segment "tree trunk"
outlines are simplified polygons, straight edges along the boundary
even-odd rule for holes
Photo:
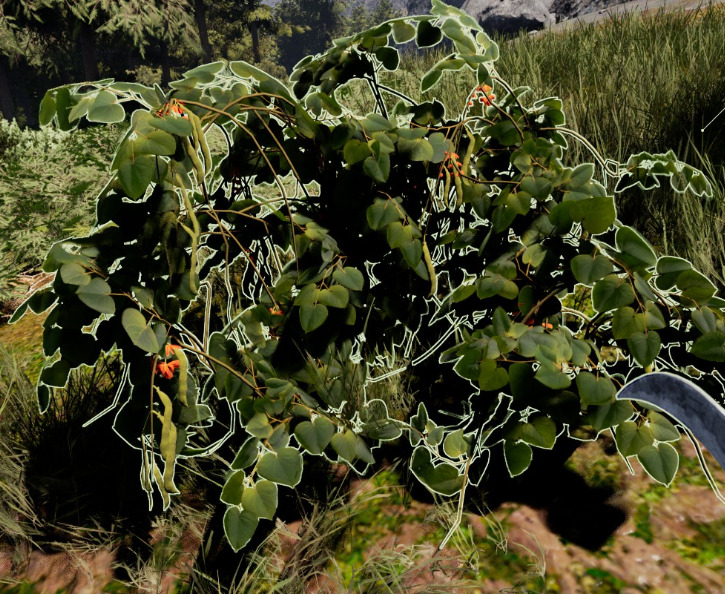
[[[95,29],[88,23],[83,22],[80,26],[79,36],[85,81],[94,81],[100,79],[95,44]]]
[[[9,81],[9,63],[6,56],[0,56],[0,110],[4,119],[11,120],[15,117],[15,107]]]
[[[212,52],[208,37],[208,32],[206,20],[204,0],[195,0],[194,3],[195,18],[199,35],[199,37],[204,56],[206,62],[212,62]]]
[[[251,34],[252,40],[253,57],[254,63],[258,63],[261,61],[261,57],[259,43],[259,36],[258,32],[259,24],[257,18],[249,23],[249,29]]]

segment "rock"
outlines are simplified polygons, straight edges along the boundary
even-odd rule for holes
[[[478,20],[484,30],[490,34],[497,32],[516,35],[522,29],[529,31],[541,29],[555,23],[555,16],[548,10],[554,0],[467,0],[462,4],[462,9]]]

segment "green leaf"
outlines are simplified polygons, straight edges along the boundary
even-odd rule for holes
[[[318,298],[318,302],[326,306],[337,308],[346,308],[349,300],[349,292],[341,285],[333,285],[328,289],[321,289]]]
[[[657,262],[657,257],[652,247],[644,237],[635,230],[627,226],[618,227],[615,237],[615,245],[620,252],[619,259],[627,268],[632,270],[653,267]]]
[[[343,156],[348,165],[352,165],[365,159],[371,155],[371,150],[369,144],[353,138],[346,143],[343,149]]]
[[[547,416],[542,416],[530,417],[528,422],[520,424],[518,428],[518,438],[523,441],[533,446],[545,449],[552,449],[555,443],[556,439],[557,430],[555,422]]]
[[[604,429],[615,426],[629,419],[632,415],[634,411],[631,403],[624,401],[615,401],[615,402],[598,406],[592,406],[588,411],[588,420],[591,426],[597,431],[601,431]]]
[[[631,335],[627,340],[627,344],[630,352],[637,363],[646,368],[656,359],[661,347],[661,338],[657,332],[652,330],[645,332],[637,332]]]
[[[717,331],[705,333],[696,339],[690,351],[690,353],[704,360],[716,362],[725,362],[725,333]]]
[[[637,456],[642,466],[645,470],[653,479],[662,484],[668,487],[676,475],[679,465],[679,455],[676,449],[668,443],[658,443],[660,444],[648,446],[640,450]]]
[[[668,442],[680,440],[680,434],[677,428],[662,414],[655,411],[651,411],[648,416],[649,423],[649,427],[655,439],[661,442]]]
[[[260,439],[267,439],[272,434],[273,430],[272,426],[270,425],[268,415],[262,412],[258,412],[250,419],[245,428],[250,434]]]
[[[243,470],[237,470],[228,477],[223,487],[222,492],[220,497],[221,501],[230,505],[240,505],[242,501],[243,492],[245,489],[244,483],[246,475]]]
[[[375,56],[382,64],[385,69],[392,71],[396,70],[400,61],[400,57],[398,52],[395,48],[388,46],[379,47],[375,52]]]
[[[367,208],[366,215],[368,223],[373,230],[378,230],[383,228],[393,222],[401,220],[402,216],[400,207],[395,200],[384,200],[376,198],[373,204]]]
[[[233,550],[237,552],[249,543],[257,527],[259,520],[254,514],[246,510],[240,511],[238,507],[232,506],[227,509],[223,521],[225,534]]]
[[[616,393],[616,388],[611,380],[607,377],[603,375],[598,376],[592,373],[582,371],[577,374],[576,381],[581,403],[585,405],[599,405],[606,404],[612,401]]]
[[[615,433],[615,440],[619,451],[622,456],[627,457],[638,454],[645,447],[652,445],[654,438],[651,429],[644,425],[639,426],[633,421],[625,421],[617,426]]]
[[[132,155],[130,158],[124,159],[120,162],[117,173],[119,181],[123,190],[131,199],[135,200],[143,196],[147,188],[154,178],[156,173],[157,165],[156,157],[149,155]]]
[[[390,171],[390,159],[389,155],[381,152],[377,159],[372,155],[366,158],[363,162],[363,169],[366,175],[375,181],[381,183],[387,181]]]
[[[392,31],[395,42],[401,44],[410,41],[416,36],[416,28],[404,21],[397,21],[392,23]]]
[[[242,446],[239,450],[231,466],[232,469],[243,469],[248,467],[258,459],[260,440],[255,437],[250,437]],[[234,377],[230,375],[229,377]]]
[[[704,305],[712,298],[716,291],[716,288],[709,279],[700,273],[694,270],[685,270],[678,275],[676,282],[677,288],[681,290],[684,297],[693,301],[698,305]]]
[[[44,96],[39,109],[39,122],[40,126],[46,126],[51,122],[56,112],[56,103],[52,91],[47,91]]]
[[[115,303],[112,297],[110,296],[111,288],[106,281],[98,277],[94,277],[87,285],[79,287],[76,294],[81,301],[89,307],[94,310],[104,314],[113,314],[115,311]]]
[[[536,372],[535,379],[551,389],[560,390],[569,387],[571,383],[570,377],[559,369],[553,361],[541,360],[539,368]]]
[[[153,330],[139,310],[132,308],[127,308],[122,315],[121,323],[128,335],[134,345],[152,354],[156,354],[160,350],[160,346]]]
[[[571,268],[576,280],[588,286],[592,286],[594,282],[599,280],[610,274],[613,268],[610,260],[606,256],[600,255],[593,256],[585,254],[581,254],[574,257],[571,261]]]
[[[311,332],[320,327],[324,323],[328,316],[328,310],[326,306],[318,303],[318,304],[300,306],[299,315],[300,323],[303,330],[307,333]]]
[[[576,201],[571,208],[571,213],[574,220],[581,223],[583,228],[590,233],[595,234],[603,233],[609,229],[616,219],[616,209],[613,196],[602,196]]]
[[[358,438],[354,432],[347,428],[344,432],[339,432],[334,434],[331,439],[331,446],[342,460],[349,462],[351,462],[355,459],[357,450],[357,442]]]
[[[276,483],[265,480],[260,480],[255,485],[246,487],[243,491],[241,503],[244,510],[249,512],[261,519],[267,519],[272,520],[277,509],[278,501],[278,488]]]
[[[509,475],[513,477],[520,475],[529,467],[532,460],[532,448],[527,443],[519,441],[518,442],[506,439],[503,446],[504,458]]]
[[[678,276],[684,271],[692,269],[692,264],[688,261],[681,258],[668,256],[664,256],[657,261],[656,270],[658,276],[655,277],[655,284],[658,289],[663,290],[668,290],[675,286]]]
[[[344,267],[342,268],[336,268],[333,272],[332,276],[335,281],[348,289],[356,291],[361,291],[364,286],[364,278],[362,273],[357,268],[351,267]]]
[[[438,69],[434,68],[430,70],[422,77],[421,82],[421,93],[424,93],[430,90],[438,81],[442,75],[442,70]]]
[[[61,277],[66,284],[70,284],[80,286],[88,285],[91,281],[91,277],[88,273],[87,269],[75,262],[72,262],[61,265],[60,272]]]
[[[180,136],[191,136],[193,132],[193,126],[187,118],[172,116],[161,117],[155,116],[148,120],[149,125],[168,133]]]
[[[433,25],[428,20],[419,21],[416,36],[416,43],[419,48],[434,46],[442,40],[442,34],[441,29]]]
[[[451,458],[458,458],[468,453],[469,447],[464,437],[462,428],[457,430],[448,434],[444,440],[443,447],[445,454]]]
[[[633,334],[637,332],[641,332],[645,330],[644,322],[644,318],[635,315],[635,310],[630,307],[621,307],[615,311],[612,320],[612,334],[615,339],[619,340],[628,338]]]
[[[596,282],[592,290],[592,307],[598,312],[604,312],[624,306],[629,305],[635,298],[635,294],[627,278],[613,274],[607,276],[603,279]]]
[[[97,95],[88,109],[87,118],[90,122],[109,123],[115,123],[122,122],[125,117],[125,111],[119,103],[116,95],[108,90],[101,90]]]
[[[316,417],[312,422],[308,421],[304,421],[298,424],[294,431],[294,434],[298,442],[305,450],[314,455],[320,455],[329,444],[335,432],[335,425],[327,419],[323,417]]]
[[[418,480],[433,492],[443,495],[450,496],[460,492],[463,485],[464,477],[460,475],[456,467],[448,463],[444,463],[434,466],[431,461],[430,452],[423,447],[419,447],[414,450],[411,460],[411,470]]]
[[[161,130],[156,130],[147,134],[138,136],[135,140],[134,147],[136,154],[167,155],[173,155],[176,150],[176,139],[170,134]]]
[[[498,391],[509,383],[508,373],[506,369],[502,367],[498,367],[495,360],[487,359],[481,362],[478,380],[480,389],[484,391]]]
[[[291,487],[295,487],[300,482],[302,474],[302,457],[299,451],[291,447],[285,447],[275,452],[270,452],[266,454],[261,458],[257,467],[260,476],[273,482]]]

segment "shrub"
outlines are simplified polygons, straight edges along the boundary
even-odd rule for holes
[[[260,521],[276,515],[279,486],[296,487],[311,456],[324,456],[364,474],[374,464],[381,442],[407,442],[410,472],[433,493],[457,498],[460,521],[467,488],[477,486],[492,455],[503,456],[512,477],[527,470],[535,449],[552,449],[558,437],[583,427],[596,434],[611,428],[623,457],[636,456],[654,479],[669,485],[677,469],[677,430],[666,417],[615,397],[619,387],[646,371],[697,364],[704,378],[725,363],[724,303],[710,281],[683,259],[658,256],[639,232],[617,221],[613,194],[631,186],[652,187],[665,177],[674,191],[713,194],[705,175],[667,153],[633,155],[625,164],[599,159],[596,164],[562,165],[569,143],[587,141],[565,127],[561,100],[551,97],[528,101],[526,87],[511,88],[493,68],[499,49],[468,14],[434,0],[432,15],[398,18],[335,43],[326,53],[301,60],[290,77],[292,89],[247,62],[216,62],[190,70],[166,92],[136,83],[103,82],[51,89],[42,102],[40,120],[70,130],[81,118],[100,123],[121,122],[132,107],[129,129],[112,160],[113,176],[97,199],[97,224],[89,233],[53,245],[43,268],[56,273],[53,285],[31,297],[15,314],[51,309],[45,324],[44,351],[51,359],[37,382],[41,408],[49,406],[53,387],[65,385],[72,368],[94,364],[103,352],[121,352],[127,383],[115,419],[115,431],[142,454],[141,487],[170,506],[177,460],[212,453],[225,442],[236,445],[221,495],[226,535],[235,551],[249,543]],[[434,46],[446,38],[452,49],[421,78],[421,92],[430,90],[446,74],[474,70],[477,88],[461,94],[461,112],[452,116],[437,100],[418,102],[379,82],[377,72],[399,65],[397,45],[414,40],[420,48]],[[383,399],[370,397],[371,385],[402,373],[418,401],[412,415],[402,421]],[[361,116],[340,105],[336,91],[355,79],[367,84],[377,112]],[[223,133],[228,148],[222,153],[209,151],[207,133]],[[408,364],[389,372],[385,351]],[[581,309],[563,305],[579,286]],[[214,291],[214,278],[223,278],[224,290]],[[398,102],[388,110],[386,94]]]

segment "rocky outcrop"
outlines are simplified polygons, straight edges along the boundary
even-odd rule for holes
[[[516,35],[522,29],[529,31],[540,29],[556,22],[556,16],[549,11],[553,0],[467,0],[462,4],[462,9],[478,20],[482,27],[490,34],[497,32]]]

